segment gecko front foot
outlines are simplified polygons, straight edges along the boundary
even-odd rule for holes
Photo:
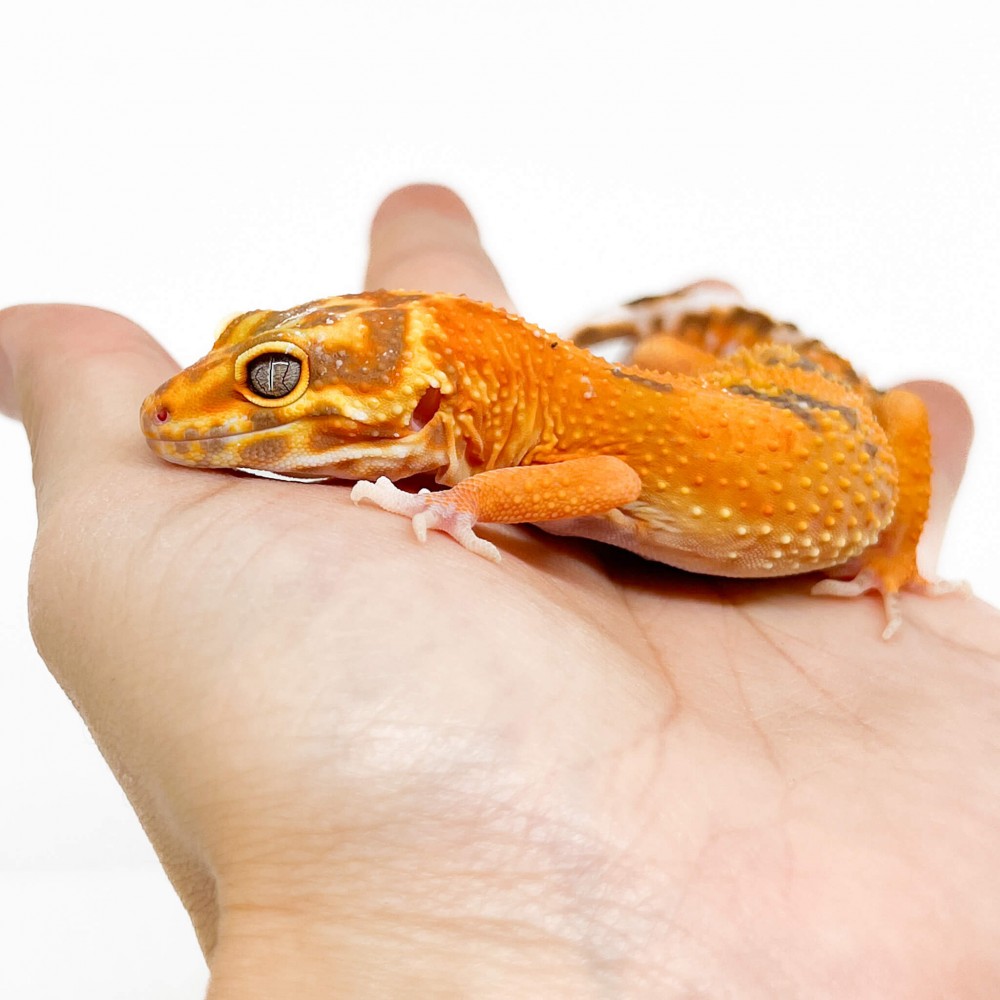
[[[381,477],[374,482],[358,481],[351,490],[351,500],[357,504],[367,501],[387,511],[409,517],[418,540],[425,543],[428,530],[440,530],[450,535],[465,548],[493,562],[501,562],[500,552],[494,544],[476,535],[473,529],[477,519],[475,513],[458,509],[447,500],[448,490],[433,493],[425,488],[415,495],[402,490],[386,477]]]

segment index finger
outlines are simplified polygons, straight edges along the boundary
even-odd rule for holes
[[[446,187],[419,183],[396,190],[383,201],[372,222],[370,257],[364,285],[369,290],[378,288],[462,294],[512,310],[513,304],[494,265],[482,245],[478,229],[471,213],[459,196]]]

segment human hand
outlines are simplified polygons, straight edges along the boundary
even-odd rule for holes
[[[138,402],[177,368],[151,338],[122,317],[82,307],[33,306],[0,313],[0,404],[23,418],[33,447],[40,533],[32,574],[32,627],[44,659],[79,709],[127,792],[191,916],[213,975],[209,997],[339,996],[992,997],[1000,987],[999,616],[975,600],[904,597],[902,634],[882,643],[879,600],[810,598],[805,580],[734,582],[688,576],[616,551],[519,528],[481,528],[505,553],[499,568],[435,534],[421,547],[403,520],[349,503],[347,487],[296,484],[170,467],[151,456],[136,428]],[[505,305],[505,294],[462,204],[440,188],[399,191],[377,216],[367,285],[458,291]],[[967,417],[953,393],[929,388],[940,474],[929,537],[939,534],[967,445]]]

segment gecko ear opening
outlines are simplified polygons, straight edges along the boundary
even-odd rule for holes
[[[433,387],[428,387],[417,404],[410,418],[410,430],[419,432],[435,416],[439,409],[441,400],[441,392],[439,388]]]

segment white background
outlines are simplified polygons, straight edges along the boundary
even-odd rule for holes
[[[0,83],[0,306],[26,300],[75,300],[122,311],[153,331],[185,365],[206,351],[221,319],[251,307],[277,307],[360,288],[368,217],[394,185],[422,179],[451,183],[466,197],[523,313],[557,331],[601,307],[712,274],[737,282],[753,301],[823,337],[882,385],[924,375],[948,380],[965,392],[977,421],[977,443],[941,563],[943,576],[970,579],[979,595],[1000,602],[998,492],[1000,281],[1000,62],[996,29],[978,19],[981,3],[824,5],[757,3],[577,3],[449,3],[113,4],[93,0],[5,8]],[[4,514],[0,533],[0,995],[21,998],[198,997],[206,977],[193,936],[130,811],[75,714],[34,653],[26,627],[25,585],[34,519],[26,444],[20,426],[0,418]]]

